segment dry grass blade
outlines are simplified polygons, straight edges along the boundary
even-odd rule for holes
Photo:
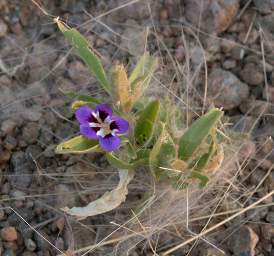
[[[164,256],[169,255],[173,252],[196,240],[197,239],[202,237],[216,229],[240,215],[253,208],[257,205],[262,202],[266,199],[273,195],[274,195],[274,190],[258,200],[254,203],[231,216],[222,221],[208,229],[205,230],[194,237],[193,237],[178,245],[168,250],[161,255]]]

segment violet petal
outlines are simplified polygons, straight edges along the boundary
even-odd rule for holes
[[[76,119],[77,119],[80,124],[84,124],[89,122],[89,120],[92,116],[92,112],[94,112],[94,110],[93,110],[87,106],[81,106],[83,107],[79,107],[75,112]]]
[[[112,109],[110,105],[106,104],[100,104],[96,106],[96,113],[98,110],[99,114],[99,115],[102,121],[104,121],[106,117],[109,117],[107,116],[111,117],[112,115]]]
[[[108,135],[104,137],[99,136],[99,143],[102,148],[108,152],[117,150],[120,146],[121,145],[121,141],[119,137],[117,136]]]
[[[124,119],[117,116],[112,116],[112,118],[110,118],[114,121],[110,124],[110,128],[111,130],[115,129],[119,130],[117,132],[117,134],[123,134],[127,132],[129,128],[129,122]]]
[[[96,135],[96,131],[90,127],[89,128],[89,124],[81,124],[80,127],[80,133],[86,137],[90,138],[91,139],[98,139],[98,136]]]

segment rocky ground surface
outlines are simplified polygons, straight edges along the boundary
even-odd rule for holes
[[[67,45],[50,18],[29,0],[0,0],[0,194],[0,255],[7,256],[19,255],[26,256],[38,256],[57,255],[62,251],[92,245],[108,235],[108,224],[114,219],[122,222],[122,213],[99,216],[81,223],[67,218],[59,209],[64,206],[87,203],[102,193],[100,185],[107,181],[110,188],[116,180],[108,180],[108,166],[100,156],[55,156],[54,151],[55,144],[77,132],[77,126],[74,121],[73,114],[69,109],[70,99],[61,94],[58,88],[86,92],[95,95],[101,92],[83,64],[77,57],[69,54]],[[274,156],[272,136],[274,136],[274,53],[274,3],[270,0],[177,0],[141,1],[127,5],[119,9],[117,7],[129,2],[120,0],[82,1],[69,0],[59,1],[38,1],[50,15],[59,16],[86,34],[102,58],[106,68],[114,61],[122,61],[130,67],[144,51],[144,46],[161,57],[161,69],[159,73],[178,95],[183,95],[188,66],[193,77],[189,93],[198,102],[202,103],[207,67],[208,86],[207,104],[213,103],[225,110],[233,129],[251,133],[251,141],[242,153],[251,158],[238,177],[239,193],[244,192],[242,198],[235,200],[235,208],[250,204],[274,189]],[[226,250],[226,255],[239,255],[274,256],[274,213],[273,198],[268,198],[264,203],[271,205],[248,212],[219,231],[227,235],[216,238],[215,244]],[[215,248],[201,243],[190,255],[223,255]],[[110,244],[88,255],[112,255],[113,248]],[[131,250],[130,255],[157,255],[142,247]],[[172,79],[175,72],[174,62],[183,80]],[[185,255],[183,249],[173,255]],[[151,31],[147,39],[147,27]],[[100,19],[94,19],[100,14]]]

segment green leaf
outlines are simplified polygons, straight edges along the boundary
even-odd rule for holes
[[[145,158],[138,158],[132,161],[131,163],[134,167],[135,168],[139,167],[140,166],[147,166],[149,162],[149,158],[147,157],[143,157]]]
[[[191,174],[191,178],[199,179],[200,180],[199,187],[202,188],[206,186],[209,180],[209,178],[208,177],[204,175],[199,172],[196,171],[192,171]]]
[[[179,179],[175,180],[172,182],[172,184],[173,188],[177,190],[181,190],[185,189],[189,187],[189,183],[185,182],[183,182]]]
[[[157,67],[158,63],[157,58],[153,57],[146,53],[146,54],[143,55],[135,67],[131,74],[129,78],[129,82],[132,84],[138,80],[139,79],[144,79],[144,77],[146,77],[151,76]]]
[[[102,152],[98,144],[98,141],[92,140],[89,139],[81,135],[76,137],[75,137],[64,142],[63,142],[57,146],[55,152],[58,154],[66,154],[70,153],[81,154],[95,152]]]
[[[132,95],[136,95],[137,96],[142,94],[148,86],[150,82],[154,72],[157,68],[158,64],[157,58],[153,57],[148,54],[144,54],[141,58],[132,72],[129,78],[130,86],[131,84]]]
[[[148,158],[143,157],[139,158],[138,158],[134,160],[129,163],[128,163],[125,161],[120,159],[111,153],[107,153],[106,156],[107,159],[111,166],[112,165],[114,167],[120,169],[118,168],[129,169],[127,170],[133,169],[137,167],[145,164],[148,163]]]
[[[163,125],[162,131],[151,151],[149,159],[149,165],[152,172],[155,176],[157,178],[161,178],[162,174],[168,172],[168,170],[165,170],[159,167],[167,168],[171,168],[171,162],[173,162],[176,156],[176,152],[175,145],[171,137],[164,126]]]
[[[179,142],[179,153],[178,155],[180,159],[186,161],[190,159],[190,158],[196,150],[202,143],[207,137],[216,124],[218,120],[219,120],[223,113],[220,109],[214,108],[207,113],[196,120],[194,122],[187,130],[180,139]]]
[[[91,49],[91,47],[89,43],[84,36],[79,33],[76,29],[68,27],[67,25],[59,20],[56,20],[58,26],[61,31],[73,47],[77,53],[85,63],[89,69],[92,74],[96,76],[102,87],[110,96],[111,94],[111,88],[108,80],[100,60]]]
[[[144,145],[145,143],[151,139],[153,133],[153,129],[159,112],[160,106],[160,104],[158,100],[156,100],[149,103],[140,114],[138,120],[137,120],[134,132],[136,143],[140,146]]]
[[[196,160],[194,165],[193,166],[194,170],[200,172],[204,169],[214,154],[216,150],[216,147],[214,142],[212,140],[212,142],[207,153],[205,153],[197,160]]]
[[[173,187],[178,190],[185,189],[190,186],[194,182],[190,180],[192,179],[197,179],[200,181],[199,186],[201,188],[205,187],[207,184],[209,180],[209,178],[201,173],[197,171],[190,171],[192,172],[188,175],[184,174],[178,175],[175,177],[173,177],[171,178]]]
[[[107,152],[106,157],[108,161],[112,166],[117,168],[120,169],[130,169],[134,168],[134,165],[126,162],[113,155],[113,153],[108,153]]]
[[[130,141],[126,141],[125,146],[126,151],[130,159],[136,159],[137,157],[136,149],[134,148]]]
[[[143,148],[137,151],[137,159],[141,159],[146,158],[148,159],[150,154],[150,150],[148,149],[143,149]]]

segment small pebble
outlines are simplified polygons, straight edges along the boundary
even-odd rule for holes
[[[32,239],[28,238],[24,240],[25,245],[28,250],[31,251],[35,251],[37,247],[36,244]]]
[[[18,200],[24,200],[26,195],[26,193],[22,191],[18,190],[15,190],[11,192],[11,197],[16,198]]]
[[[17,124],[16,123],[15,121],[8,119],[4,121],[3,120],[1,127],[1,131],[5,132],[4,133],[4,134],[11,135],[15,129]]]
[[[166,20],[168,19],[168,10],[164,8],[160,10],[160,20],[163,20],[161,21]]]
[[[0,209],[0,221],[3,221],[5,218],[5,213],[3,209]],[[0,253],[0,255],[1,255],[1,254]]]
[[[22,113],[22,117],[27,121],[35,122],[40,120],[42,115],[40,111],[36,110],[29,109],[23,112]]]
[[[266,219],[269,223],[274,224],[274,212],[269,212],[266,217]]]
[[[0,19],[0,38],[5,36],[7,33],[8,28],[6,24],[5,24],[3,20]]]
[[[12,150],[16,148],[17,144],[17,140],[13,137],[9,135],[7,135],[4,141],[4,147],[9,150]]]
[[[271,13],[274,9],[274,1],[272,0],[253,0],[253,2],[258,11],[262,13],[263,14]]]
[[[259,184],[264,177],[265,175],[265,171],[261,169],[257,169],[252,173],[251,178],[251,184],[255,185],[255,186]]]
[[[195,65],[197,66],[204,62],[206,52],[200,47],[196,46],[190,49],[191,62]]]
[[[220,251],[220,250],[213,248],[208,248],[204,249],[204,247],[202,251],[204,251],[200,254],[198,255],[201,256],[223,256],[225,255],[221,252]]]
[[[240,105],[243,101],[247,99],[249,95],[249,89],[248,85],[240,81],[232,72],[223,70],[224,69],[216,68],[209,74],[208,81],[208,97],[217,107],[221,107],[226,110],[232,109]]]
[[[23,140],[29,144],[35,143],[37,140],[39,133],[39,125],[38,127],[37,123],[29,122],[31,123],[27,123],[27,124],[23,129],[22,135],[23,139]]]
[[[271,240],[272,236],[274,239],[274,226],[272,224],[268,223],[267,223],[263,225],[262,224],[260,228],[261,228],[262,237],[266,240],[272,241]]]
[[[5,249],[10,249],[15,252],[17,251],[19,243],[19,241],[14,242],[16,241],[10,241],[8,242],[4,242],[3,244]]]
[[[259,70],[257,65],[253,63],[249,63],[247,64],[246,64],[240,73],[241,79],[248,84],[251,85],[257,86],[263,83],[264,79],[263,70]]]
[[[65,218],[63,217],[59,218],[58,218],[55,223],[56,223],[57,229],[58,227],[59,232],[62,232],[64,228],[65,224]]]
[[[34,239],[36,243],[37,247],[37,249],[44,251],[45,251],[50,248],[51,248],[51,244],[50,246],[48,242],[46,242],[44,238],[48,239],[47,240],[51,241],[51,238],[44,232],[40,232],[40,234],[39,236],[36,232],[34,235]],[[43,239],[41,236],[41,235],[44,237]],[[45,255],[43,254],[42,254],[43,256]]]
[[[239,155],[241,160],[242,159],[243,161],[247,161],[246,160],[254,157],[256,152],[256,146],[254,142],[250,140],[246,140],[248,141],[243,141],[243,142],[239,150]]]
[[[228,29],[228,28],[232,23],[235,17],[238,12],[239,6],[239,0],[219,1],[205,0],[201,2],[201,0],[184,0],[185,12],[186,19],[195,26],[199,27],[200,29],[209,33],[219,33],[223,32]]]
[[[256,233],[250,227],[246,226],[242,226],[242,227],[236,230],[229,239],[228,242],[229,249],[236,255],[246,255],[255,256],[255,248],[259,240],[259,239]]]
[[[236,61],[232,59],[227,59],[229,60],[225,60],[222,64],[223,68],[226,69],[232,69],[236,67],[237,63]]]
[[[274,87],[272,86],[268,86],[267,90],[264,90],[263,93],[263,98],[267,100],[268,98],[271,103],[274,103]]]
[[[8,241],[13,241],[17,240],[18,236],[16,229],[13,227],[6,227],[1,229],[0,234],[3,240]]]
[[[2,256],[16,256],[16,255],[13,250],[9,249],[7,249],[3,252]]]
[[[88,71],[87,68],[82,62],[78,61],[73,61],[68,64],[68,74],[72,81],[78,81],[78,83],[83,84],[87,82],[88,81],[87,78]]]
[[[232,37],[230,38],[222,38],[220,44],[221,49],[224,53],[228,53],[235,47],[236,43],[236,39]]]
[[[29,251],[25,251],[22,255],[23,256],[36,256],[38,255],[34,252]]]
[[[175,58],[179,61],[183,61],[185,57],[185,50],[183,46],[181,45],[180,45],[176,48],[175,53]]]
[[[243,102],[240,106],[240,110],[241,110],[243,114],[247,113],[250,115],[255,116],[253,117],[258,117],[266,113],[270,110],[270,105],[268,102],[261,100],[255,100],[250,98]]]
[[[65,243],[62,237],[58,237],[55,242],[55,245],[58,249],[63,250],[64,250],[65,246]]]
[[[0,146],[0,164],[5,163],[11,158],[11,152],[8,150],[3,150]]]
[[[233,59],[234,58],[236,60],[242,60],[244,58],[245,54],[245,50],[243,48],[236,46],[238,47],[234,47],[231,51],[231,55]]]
[[[10,184],[7,182],[3,184],[1,188],[1,193],[4,194],[9,194],[10,190]]]

